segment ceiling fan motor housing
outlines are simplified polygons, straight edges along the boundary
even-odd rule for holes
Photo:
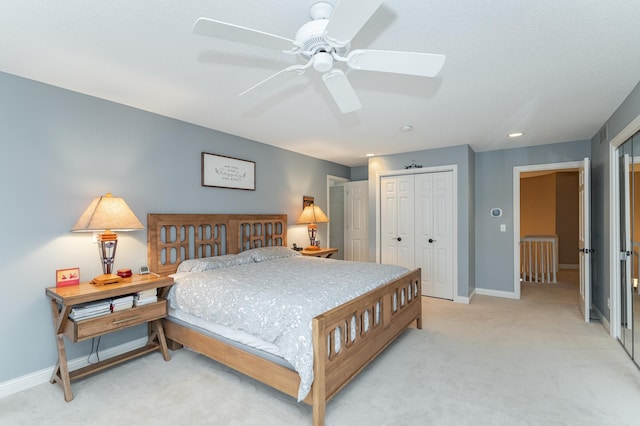
[[[324,33],[329,20],[324,18],[310,21],[303,25],[297,32],[295,38],[296,44],[302,45],[302,50],[301,55],[307,59],[309,59],[318,52],[323,52],[332,53],[334,50],[339,56],[344,56],[348,50],[348,45],[340,48],[336,48],[330,45],[324,38]]]

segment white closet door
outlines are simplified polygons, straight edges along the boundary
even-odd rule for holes
[[[414,198],[414,179],[412,175],[402,176],[382,177],[381,182],[381,263],[400,265],[414,269]]]
[[[417,175],[416,180],[424,178],[432,180],[432,207],[422,212],[425,216],[431,215],[431,237],[427,238],[427,243],[433,247],[432,262],[432,272],[426,290],[423,286],[423,294],[444,299],[453,299],[453,227],[453,172],[441,172],[425,175]]]
[[[345,182],[346,215],[345,226],[345,259],[347,260],[367,262],[369,258],[368,253],[368,181]]]
[[[453,300],[454,296],[454,228],[453,171],[422,173],[411,175],[381,177],[381,263],[395,264],[411,268],[421,267],[423,295]]]

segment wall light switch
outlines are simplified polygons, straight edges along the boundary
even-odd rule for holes
[[[500,227],[500,231],[502,232],[506,232],[506,224],[501,224]]]

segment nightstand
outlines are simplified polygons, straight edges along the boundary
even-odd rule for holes
[[[330,258],[333,254],[338,252],[338,248],[321,248],[318,250],[302,250],[300,253],[304,256],[308,256],[321,257]]]
[[[169,277],[150,275],[134,275],[117,283],[99,286],[87,283],[64,287],[51,287],[46,289],[46,294],[50,299],[58,356],[58,360],[50,381],[52,383],[58,383],[63,387],[65,400],[70,401],[74,398],[71,389],[71,380],[77,379],[154,351],[160,351],[166,362],[170,359],[161,321],[167,314],[167,304],[166,297],[170,288],[173,284],[173,279]],[[67,365],[64,337],[74,343],[144,323],[149,325],[147,345],[116,356],[70,372]],[[90,318],[74,321],[69,318],[72,308],[78,305],[133,294],[148,289],[156,289],[158,301]]]

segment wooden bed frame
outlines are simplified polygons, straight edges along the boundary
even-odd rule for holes
[[[324,425],[326,403],[407,328],[415,321],[418,329],[422,329],[421,304],[421,269],[416,269],[347,303],[313,318],[314,381],[310,392],[304,401],[313,407],[313,426]],[[286,246],[287,215],[215,214],[148,214],[148,263],[151,271],[162,275],[173,273],[182,260],[236,253],[256,247]],[[169,320],[163,320],[165,333],[172,350],[185,346],[297,399],[300,378],[297,372],[254,355]],[[340,350],[336,350],[336,329],[340,330]]]

